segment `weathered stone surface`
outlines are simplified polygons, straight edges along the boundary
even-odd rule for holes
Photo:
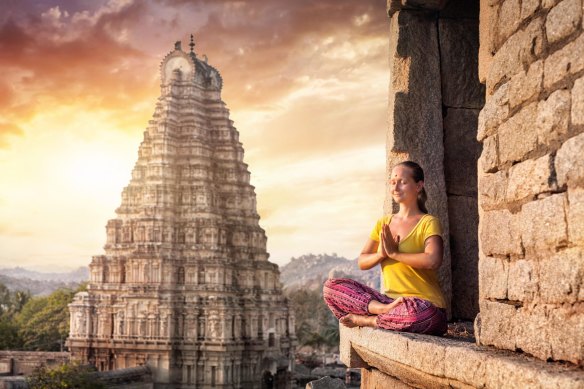
[[[373,368],[374,369],[363,369],[361,377],[361,388],[381,388],[404,389],[414,389],[414,387],[407,384],[389,375],[383,373],[378,370]]]
[[[537,144],[537,133],[534,129],[537,109],[537,103],[532,103],[525,107],[500,126],[499,131],[499,163],[504,164],[508,162],[520,161],[530,152],[536,148]]]
[[[478,269],[479,269],[479,282],[480,288],[479,293],[480,299],[507,299],[508,291],[508,281],[509,263],[505,259],[489,257],[481,255],[480,257]]]
[[[575,81],[574,85],[571,92],[571,121],[573,125],[584,125],[584,77],[583,77]]]
[[[484,139],[483,144],[482,152],[478,162],[480,169],[481,170],[486,173],[491,173],[497,170],[498,164],[498,136],[494,135]]]
[[[547,9],[551,8],[560,2],[562,0],[541,0],[543,9]]]
[[[580,37],[566,45],[546,58],[544,62],[544,87],[550,91],[554,85],[563,81],[566,77],[579,72],[584,69],[584,33]]]
[[[508,172],[503,170],[502,170],[492,174],[483,174],[479,176],[479,183],[478,187],[479,193],[479,206],[485,211],[499,208],[506,203],[506,192],[508,184]]]
[[[448,107],[481,109],[484,104],[484,86],[478,82],[478,46],[479,42],[478,31],[478,20],[468,19],[440,19],[438,24],[439,29],[441,67],[442,99],[444,105]]]
[[[478,72],[479,80],[481,83],[485,84],[489,73],[494,54],[496,51],[494,45],[494,32],[496,27],[497,9],[490,4],[481,1],[479,19],[479,68]],[[492,94],[492,91],[488,94]]]
[[[306,386],[306,389],[345,389],[346,387],[343,381],[339,378],[323,377],[321,379],[309,382]]]
[[[523,70],[511,78],[509,90],[509,99],[510,107],[513,109],[533,97],[539,95],[542,89],[543,83],[543,61],[539,60],[531,64],[526,74]]]
[[[491,93],[503,80],[508,80],[522,69],[523,66],[529,65],[541,56],[543,49],[543,31],[541,18],[536,18],[523,30],[518,31],[510,37],[496,53],[490,66],[489,74],[487,78],[487,93]]]
[[[510,84],[508,83],[497,89],[492,96],[488,96],[485,105],[479,114],[478,125],[477,140],[481,141],[486,137],[493,135],[496,131],[498,126],[508,117],[509,111],[509,90]]]
[[[584,224],[583,219],[584,211],[584,188],[582,187],[568,188],[568,201],[569,203],[567,215],[568,225],[568,233],[570,242],[577,245],[584,246]],[[584,285],[582,289],[584,290]]]
[[[584,254],[581,247],[563,250],[537,263],[539,276],[539,298],[541,302],[551,304],[575,303],[579,300],[578,296],[580,291],[584,290]]]
[[[480,300],[481,321],[480,330],[480,341],[482,345],[490,345],[498,348],[510,350],[515,350],[515,335],[510,324],[517,314],[517,310],[514,305],[505,303],[485,300]]]
[[[548,357],[557,360],[563,360],[582,365],[584,361],[584,307],[582,301],[576,304],[559,306],[550,310],[549,341],[551,348],[551,353]]]
[[[523,200],[527,198],[532,198],[541,193],[551,191],[556,189],[555,183],[552,179],[553,160],[550,154],[535,160],[527,160],[512,166],[509,170],[508,186],[506,192],[506,198],[508,202],[519,201]]]
[[[567,185],[574,187],[579,184],[584,180],[584,158],[582,158],[582,150],[584,150],[584,134],[580,134],[567,140],[558,151],[556,156],[555,163],[558,184],[560,187]]]
[[[550,355],[551,348],[549,340],[550,326],[549,316],[546,314],[548,307],[541,305],[526,305],[516,310],[516,314],[509,321],[506,325],[513,334],[515,343],[515,347],[520,349],[543,360],[547,359]]]
[[[568,125],[570,117],[570,91],[564,89],[553,92],[547,100],[539,102],[536,123],[536,128],[538,136],[538,142],[541,144],[549,145],[553,142],[561,139],[566,136],[568,129]]]
[[[538,8],[540,4],[540,0],[522,0],[521,7],[521,19],[522,21],[532,16]]]
[[[535,201],[526,204],[522,207],[519,219],[520,223],[521,238],[524,247],[527,254],[534,257],[541,257],[551,252],[555,252],[558,248],[566,245],[568,241],[567,237],[566,206],[567,201],[565,193],[560,193]],[[514,239],[514,234],[509,236]]]
[[[508,276],[507,280],[508,288],[507,297],[509,300],[522,301],[532,300],[534,299],[538,289],[538,275],[534,266],[538,266],[535,262],[522,259],[515,261],[511,261],[508,265]]]
[[[517,29],[521,20],[521,5],[519,0],[506,0],[501,3],[498,14],[496,45],[499,48]]]
[[[581,0],[563,0],[552,9],[548,13],[545,26],[546,30],[547,39],[549,43],[553,43],[569,36],[577,30],[580,24],[582,15],[582,9]]]
[[[479,236],[481,248],[484,255],[520,255],[523,253],[522,248],[521,230],[519,228],[516,215],[511,214],[507,209],[495,210],[482,213],[479,225]]]
[[[448,201],[449,210],[450,230],[451,264],[453,282],[452,286],[453,296],[457,296],[452,303],[453,317],[458,319],[473,320],[478,312],[478,291],[479,287],[478,276],[478,213],[476,196],[472,197],[458,196],[449,196]]]
[[[444,119],[444,148],[445,150],[444,161],[446,188],[448,194],[471,196],[476,197],[477,191],[477,161],[481,151],[481,147],[480,143],[476,141],[476,132],[478,115],[479,111],[472,109],[457,109],[449,108]]]

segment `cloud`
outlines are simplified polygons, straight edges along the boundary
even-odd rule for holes
[[[24,133],[22,129],[16,125],[12,123],[6,123],[0,122],[0,148],[5,148],[9,146],[8,136],[22,136]]]

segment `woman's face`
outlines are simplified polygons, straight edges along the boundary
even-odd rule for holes
[[[418,193],[423,188],[423,184],[422,180],[417,183],[414,181],[411,169],[406,166],[398,165],[392,169],[392,170],[389,182],[390,186],[390,192],[394,200],[398,203],[416,203]]]

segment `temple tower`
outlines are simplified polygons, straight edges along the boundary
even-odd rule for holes
[[[250,174],[243,160],[244,150],[225,104],[221,99],[222,79],[218,71],[196,55],[191,35],[190,52],[183,51],[179,41],[161,63],[161,93],[144,135],[129,185],[123,190],[121,206],[116,210],[117,218],[108,221],[105,254],[93,257],[90,266],[90,281],[87,292],[79,292],[70,306],[71,326],[68,344],[74,358],[94,364],[101,371],[144,365],[151,367],[157,388],[257,388],[263,376],[284,383],[292,370],[295,344],[294,317],[282,293],[277,265],[268,262],[265,232],[259,225],[254,188],[249,182]]]

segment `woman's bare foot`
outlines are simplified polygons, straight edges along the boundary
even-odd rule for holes
[[[347,327],[352,328],[357,326],[362,327],[376,327],[376,316],[364,316],[353,314],[348,314],[339,319],[340,323]]]
[[[372,314],[383,314],[389,312],[400,304],[402,304],[404,301],[403,297],[399,297],[392,302],[388,304],[384,304],[376,300],[371,300],[368,306],[368,311]]]

